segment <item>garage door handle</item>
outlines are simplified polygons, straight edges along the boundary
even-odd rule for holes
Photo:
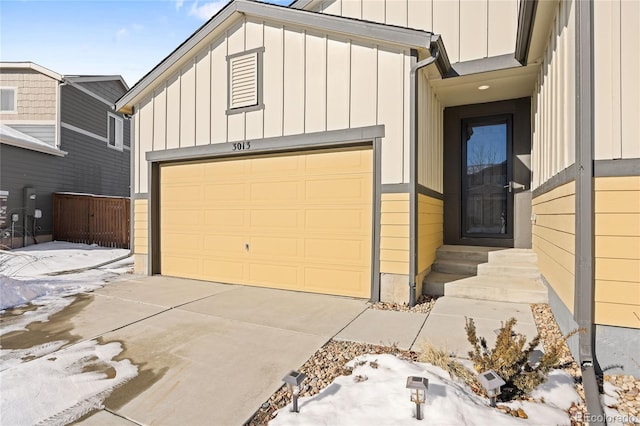
[[[248,251],[249,251],[249,246],[250,248],[249,243],[245,243],[245,250]]]

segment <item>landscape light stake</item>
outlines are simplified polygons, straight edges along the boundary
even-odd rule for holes
[[[500,387],[506,383],[494,370],[488,370],[483,372],[478,375],[478,380],[485,390],[490,399],[490,403],[491,407],[496,407],[496,400],[497,396],[501,394]]]
[[[300,390],[300,385],[306,377],[306,375],[295,370],[292,370],[282,379],[287,386],[287,390],[292,396],[292,400],[293,406],[291,411],[297,413],[299,412],[298,405],[298,397]]]
[[[411,390],[410,396],[410,400],[416,404],[416,420],[422,420],[422,415],[421,406],[426,400],[427,391],[428,387],[428,379],[423,377],[415,376],[408,376],[406,384],[406,388]]]

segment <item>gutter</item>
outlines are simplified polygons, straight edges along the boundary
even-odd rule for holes
[[[417,154],[418,142],[417,138],[418,128],[418,114],[419,112],[417,107],[419,82],[418,79],[418,71],[423,68],[433,63],[438,59],[440,50],[435,42],[441,38],[436,35],[430,45],[431,57],[416,63],[418,55],[417,50],[412,50],[412,65],[410,71],[410,184],[410,227],[409,234],[410,238],[409,245],[410,250],[409,273],[409,306],[412,307],[416,304],[416,281],[418,260],[417,245],[417,236],[418,228],[417,224],[418,208],[417,199],[418,179],[418,158]]]
[[[595,291],[594,256],[594,172],[593,168],[594,132],[594,80],[593,3],[579,1],[575,3],[576,9],[575,53],[576,57],[576,121],[575,152],[576,168],[575,185],[576,189],[575,206],[576,225],[575,240],[575,254],[574,309],[576,321],[579,327],[585,329],[586,333],[578,333],[578,356],[582,374],[588,420],[591,425],[605,425],[605,419],[600,400],[600,390],[597,377],[602,375],[596,358],[595,349],[594,297]]]

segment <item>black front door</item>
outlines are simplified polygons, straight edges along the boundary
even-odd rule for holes
[[[511,100],[446,108],[444,115],[444,244],[514,247],[514,220],[521,220],[525,226],[531,218],[514,215],[514,193],[529,190],[531,175],[529,160],[531,151],[530,98]],[[524,185],[514,191],[517,182]]]
[[[461,182],[462,206],[462,237],[473,238],[491,237],[496,238],[513,238],[513,193],[508,190],[512,172],[511,152],[512,148],[512,115],[482,117],[462,120],[462,178]]]

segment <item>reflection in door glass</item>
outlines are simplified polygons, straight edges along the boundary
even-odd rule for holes
[[[463,193],[465,198],[466,212],[463,216],[464,234],[486,234],[491,235],[506,234],[507,222],[507,176],[507,123],[494,124],[477,125],[467,124],[464,130],[466,141],[466,172],[466,182]]]

